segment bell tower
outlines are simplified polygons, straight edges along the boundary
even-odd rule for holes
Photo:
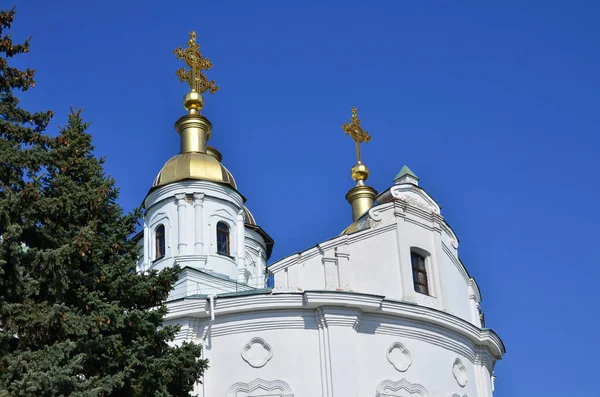
[[[183,96],[183,103],[186,113],[175,122],[175,129],[180,139],[180,152],[167,161],[158,174],[144,202],[146,212],[144,217],[143,254],[139,264],[140,270],[144,271],[179,265],[183,271],[172,295],[207,294],[251,289],[264,287],[266,280],[266,262],[271,253],[273,242],[270,236],[259,227],[245,204],[246,199],[239,191],[232,175],[221,162],[223,157],[219,151],[208,145],[212,132],[212,123],[201,113],[204,103],[203,93],[213,94],[219,90],[216,83],[207,79],[204,73],[212,68],[212,62],[200,53],[196,32],[191,32],[186,48],[179,47],[173,52],[178,59],[184,61],[186,66],[176,71],[179,80],[188,84],[190,90]]]

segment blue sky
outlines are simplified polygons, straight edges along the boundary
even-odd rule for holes
[[[349,1],[340,2],[242,1],[198,2],[52,1],[17,1],[14,40],[32,36],[32,50],[16,64],[36,68],[38,84],[22,100],[29,110],[53,109],[57,114],[50,129],[64,123],[69,106],[83,106],[100,155],[107,155],[106,170],[116,178],[126,210],[140,204],[162,164],[178,151],[179,141],[172,124],[184,113],[180,101],[187,88],[173,74],[182,64],[171,54],[175,47],[186,44],[189,30],[196,29],[201,50],[216,66],[207,74],[222,90],[207,99],[204,113],[213,123],[212,145],[219,149],[260,225],[276,239],[274,259],[294,253],[338,234],[351,222],[351,211],[343,196],[353,186],[348,172],[354,161],[353,143],[339,127],[349,119],[351,106],[357,106],[364,127],[374,137],[363,149],[363,160],[371,169],[370,185],[382,192],[405,163],[421,178],[420,184],[442,205],[442,213],[460,238],[459,254],[482,291],[487,325],[497,331],[507,346],[506,358],[497,364],[496,397],[533,396],[598,395],[596,383],[600,345],[597,341],[599,264],[598,165],[600,102],[598,5],[592,2],[512,1],[501,2]]]

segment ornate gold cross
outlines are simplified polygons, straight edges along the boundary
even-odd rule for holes
[[[174,52],[178,59],[184,59],[184,61],[190,69],[186,71],[184,67],[176,71],[176,74],[182,82],[186,79],[191,89],[202,94],[208,90],[212,94],[219,90],[213,79],[209,82],[203,73],[203,70],[209,70],[213,66],[209,58],[203,58],[201,53],[199,50],[199,46],[196,42],[196,32],[192,31],[191,30],[187,48],[178,47]]]
[[[366,143],[370,141],[371,137],[367,131],[364,131],[360,125],[360,120],[358,117],[358,113],[357,108],[353,107],[352,110],[351,123],[346,123],[342,126],[342,130],[347,134],[349,134],[356,144],[356,148],[357,162],[361,164],[360,143]]]

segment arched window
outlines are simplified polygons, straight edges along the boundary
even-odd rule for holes
[[[165,256],[165,229],[164,225],[160,224],[155,230],[155,260],[161,259],[161,258]]]
[[[425,257],[415,252],[411,252],[411,256],[412,270],[414,290],[417,292],[428,295],[429,291],[427,276],[427,272],[425,264]]]
[[[230,256],[230,243],[229,228],[227,224],[223,222],[217,222],[217,253],[226,255]]]

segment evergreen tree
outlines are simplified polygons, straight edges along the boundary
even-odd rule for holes
[[[53,112],[30,113],[20,108],[15,93],[34,87],[34,70],[21,71],[8,65],[9,58],[29,51],[29,41],[15,45],[7,31],[12,25],[15,9],[0,11],[0,396],[188,396],[206,368],[208,363],[201,359],[201,346],[189,343],[176,347],[169,345],[178,331],[177,327],[162,325],[166,309],[163,304],[178,276],[178,268],[142,274],[136,272],[136,246],[131,237],[138,223],[139,210],[125,216],[117,202],[118,192],[114,180],[104,175],[103,160],[93,156],[92,138],[86,131],[89,125],[82,120],[80,110],[72,110],[67,124],[56,137],[44,133]]]

